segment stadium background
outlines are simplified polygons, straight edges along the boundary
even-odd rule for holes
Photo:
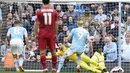
[[[23,25],[27,30],[30,37],[30,44],[33,44],[29,46],[32,47],[30,46],[34,45],[33,50],[26,49],[25,51],[26,55],[25,54],[26,61],[24,62],[24,66],[25,70],[34,71],[38,71],[42,70],[42,67],[34,55],[38,55],[38,50],[37,50],[35,45],[38,43],[34,42],[33,41],[33,33],[32,35],[33,30],[33,26],[35,17],[35,13],[36,9],[40,9],[42,6],[40,2],[34,2],[28,1],[30,2],[16,1],[18,2],[9,1],[3,2],[5,1],[1,1],[0,4],[1,14],[0,14],[2,18],[1,19],[2,23],[1,34],[1,55],[0,55],[2,60],[3,56],[7,53],[7,50],[3,49],[6,46],[5,43],[6,34],[8,29],[9,28],[13,26],[13,21],[17,19],[20,19],[23,23]],[[58,2],[53,2],[52,0],[53,5],[51,6],[55,9],[58,9],[57,5],[59,5],[61,6],[61,10],[59,14],[59,32],[57,42],[62,40],[63,41],[64,36],[65,38],[64,31],[69,31],[69,33],[72,29],[77,27],[76,21],[79,19],[82,14],[84,14],[85,10],[89,10],[90,12],[93,16],[94,17],[98,14],[97,9],[101,7],[103,10],[104,11],[103,14],[107,15],[107,19],[97,22],[99,21],[93,21],[97,23],[94,24],[94,26],[98,25],[98,27],[99,27],[104,24],[105,25],[105,22],[109,22],[108,27],[112,27],[111,26],[110,24],[114,24],[114,17],[120,15],[119,14],[119,3],[117,2],[91,2],[85,3],[81,1],[81,3],[74,3],[62,2],[64,3]],[[127,18],[130,14],[130,9],[129,11],[130,5],[129,7],[130,3],[126,3],[122,2],[121,7],[121,23],[125,25],[122,25],[125,27],[126,22],[128,21]],[[70,61],[67,61],[65,64],[64,68],[62,70],[66,72],[74,72],[75,70],[75,64]],[[109,71],[114,67],[118,65],[119,60],[113,61],[106,60],[106,67],[107,67]],[[122,67],[125,71],[125,73],[129,73],[129,61],[122,60]],[[95,38],[103,38],[102,34],[104,33],[100,32],[95,36],[93,33],[97,30],[92,31],[91,32],[89,28],[89,32],[92,34],[90,35],[95,37]],[[69,13],[69,7],[72,7],[70,6],[74,6],[74,13],[70,14]],[[0,62],[0,71],[4,71],[3,64],[3,62]],[[8,18],[10,17],[10,13],[11,11],[12,18],[12,22],[8,22],[7,19]],[[116,31],[118,32],[114,31],[115,35],[116,34],[114,37],[119,38],[117,37],[122,37],[118,35],[117,36],[119,30]],[[128,12],[124,13],[125,7],[129,8],[128,9]],[[116,44],[117,42],[117,48],[119,44],[117,40],[113,40]],[[91,25],[92,23],[91,19],[88,24]],[[103,42],[103,44],[100,46],[104,46],[104,43],[105,42],[101,41],[100,42]],[[48,61],[48,64],[49,66],[50,64],[51,61]],[[50,55],[50,52],[48,51],[47,55]],[[11,69],[10,69],[7,71],[15,71]],[[101,32],[102,28],[99,28],[99,29]],[[95,51],[95,49],[93,47],[94,53]],[[82,72],[86,72],[84,69]],[[72,24],[71,21],[71,16],[72,18]],[[99,41],[98,39],[95,40],[98,40],[98,41],[95,42],[99,42]],[[119,57],[119,52],[118,54],[118,59]],[[93,45],[95,46],[96,46],[95,43]],[[91,54],[92,53],[88,54],[91,55]],[[110,30],[112,29],[107,29]],[[7,16],[8,14],[9,16]],[[107,26],[103,26],[105,27]],[[116,14],[117,12],[117,15]],[[69,21],[71,22],[68,22]],[[127,32],[127,29],[126,30]],[[118,52],[118,49],[117,50]]]

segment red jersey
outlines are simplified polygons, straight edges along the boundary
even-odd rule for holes
[[[58,14],[57,11],[48,7],[46,7],[46,8],[38,10],[36,13],[37,19],[38,19],[40,23],[39,28],[39,32],[41,32],[45,34],[48,33],[55,34],[55,24],[58,18]]]

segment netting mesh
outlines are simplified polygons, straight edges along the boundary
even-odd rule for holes
[[[58,11],[59,15],[59,30],[57,35],[58,35],[56,42],[64,42],[64,45],[70,44],[72,43],[64,40],[65,37],[68,36],[72,29],[77,28],[77,20],[81,20],[84,21],[84,28],[88,31],[89,31],[91,42],[90,47],[91,49],[87,55],[94,61],[98,63],[103,63],[104,59],[105,61],[105,65],[108,70],[109,71],[116,66],[118,66],[118,56],[119,58],[118,47],[119,43],[118,37],[121,37],[121,44],[123,48],[121,48],[123,52],[122,53],[123,57],[122,58],[123,62],[122,63],[122,67],[125,71],[125,73],[129,73],[129,55],[129,50],[125,50],[129,48],[130,48],[126,43],[126,40],[129,44],[129,36],[126,37],[125,34],[130,34],[129,32],[130,16],[129,18],[130,12],[130,8],[129,3],[122,3],[121,10],[121,36],[119,36],[119,28],[118,30],[119,24],[119,3],[117,2],[112,2],[92,3],[72,3],[53,3],[52,1],[52,7]],[[37,42],[34,41],[33,28],[34,23],[36,18],[35,13],[36,10],[44,7],[41,3],[23,2],[16,2],[10,1],[12,2],[7,2],[1,1],[0,4],[0,37],[0,48],[1,52],[0,59],[1,57],[0,67],[0,71],[15,71],[15,69],[5,69],[3,59],[5,55],[6,55],[8,51],[6,48],[5,40],[7,31],[10,27],[13,27],[13,22],[18,19],[22,21],[24,27],[26,28],[29,35],[30,49],[25,49],[25,61],[23,66],[25,69],[25,71],[36,72],[40,71],[41,72],[43,68],[40,62],[39,51],[37,48]],[[76,71],[75,69],[76,65],[73,61],[67,60],[64,65],[61,72],[72,73],[70,72],[75,73]],[[99,49],[100,48],[102,48],[102,53],[104,53],[104,58],[102,55],[102,57],[98,55],[96,59],[94,57]],[[91,72],[90,70],[86,70],[82,68],[82,73]],[[48,60],[48,67],[51,68],[51,62],[52,61]],[[48,49],[47,53],[47,57],[51,55]],[[89,62],[85,64],[89,65],[91,67]]]

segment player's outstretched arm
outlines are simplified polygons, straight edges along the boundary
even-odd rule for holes
[[[92,40],[89,40],[90,48],[90,56],[93,56],[93,44]]]
[[[65,40],[69,41],[71,38],[70,34],[69,36],[66,37]]]
[[[71,40],[72,35],[72,31],[68,36],[64,38],[66,42],[67,41]]]
[[[72,39],[75,29],[72,29],[72,30],[69,34],[69,35],[64,39],[68,41]]]
[[[63,56],[63,55],[59,50],[57,53],[56,51],[56,56]],[[52,56],[47,56],[45,57],[49,60],[52,59]]]

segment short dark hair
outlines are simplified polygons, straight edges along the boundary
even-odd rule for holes
[[[18,20],[17,20],[13,22],[15,23],[13,24],[19,24],[19,26],[22,22]]]
[[[50,3],[50,0],[42,0],[42,3],[46,5]]]

